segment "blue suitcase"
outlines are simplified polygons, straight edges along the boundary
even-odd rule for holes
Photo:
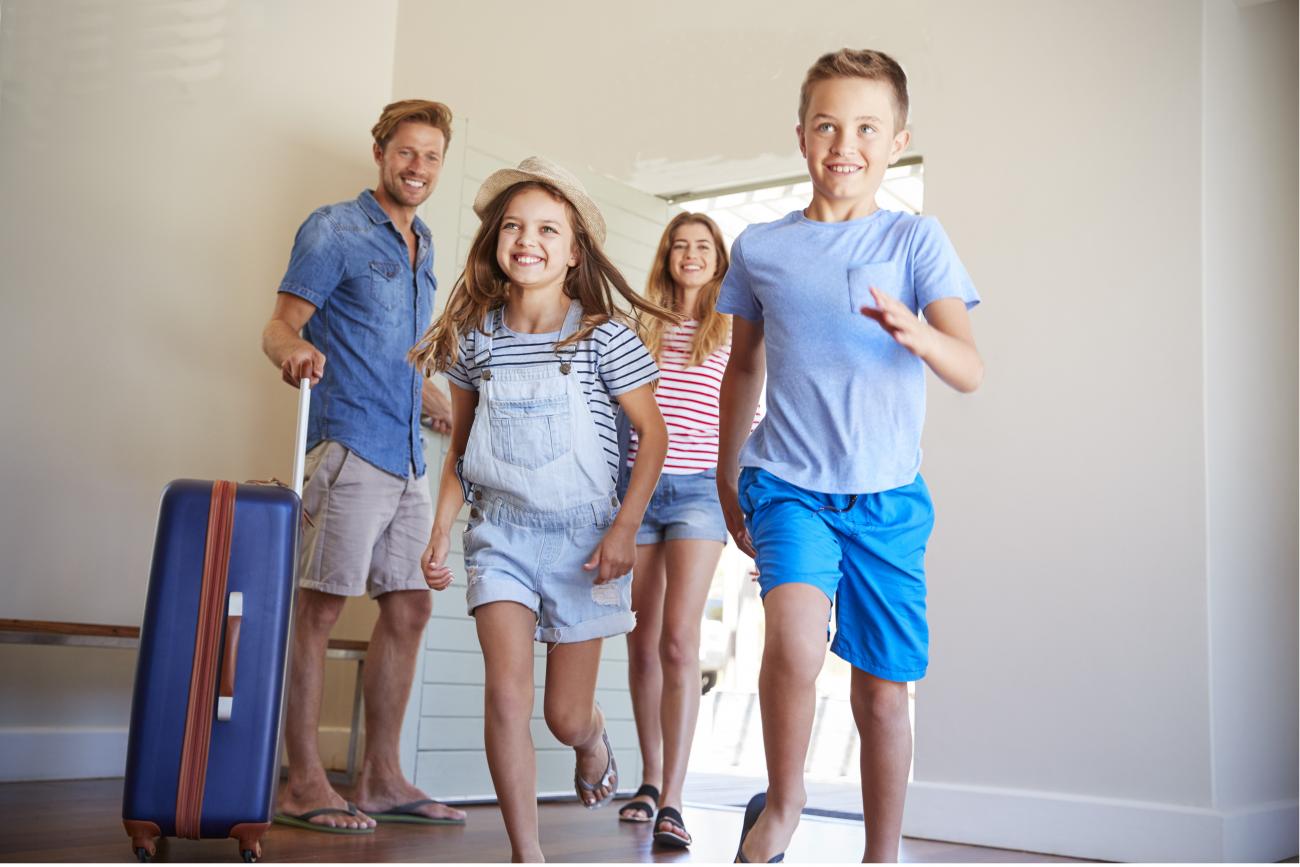
[[[138,859],[147,862],[155,853],[155,837],[235,838],[245,862],[261,857],[260,838],[269,826],[279,767],[278,740],[294,591],[301,509],[300,498],[308,389],[300,397],[298,443],[294,471],[296,490],[276,484],[176,480],[167,486],[162,496],[138,658],[131,716],[122,820]]]

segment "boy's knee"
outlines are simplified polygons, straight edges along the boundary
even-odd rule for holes
[[[885,680],[867,675],[858,674],[855,678],[850,694],[850,704],[858,724],[893,722],[908,713],[908,695],[906,683]]]

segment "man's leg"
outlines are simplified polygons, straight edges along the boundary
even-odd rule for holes
[[[288,780],[280,793],[277,806],[279,812],[295,815],[322,808],[346,809],[346,802],[333,789],[328,781],[318,748],[318,730],[323,687],[324,661],[329,635],[346,601],[346,597],[302,588],[297,593],[297,606],[291,651],[291,674],[288,686],[285,728],[285,745],[288,762]],[[332,827],[355,828],[374,827],[374,821],[364,815],[350,816],[339,813],[319,815],[310,819],[313,823]]]
[[[765,621],[765,644],[759,678],[759,695],[768,778],[767,806],[745,840],[744,855],[751,862],[764,862],[788,847],[806,800],[803,774],[815,709],[815,680],[823,665],[830,601],[822,590],[809,584],[785,583],[773,587],[764,597]]]
[[[897,862],[908,776],[912,753],[912,741],[908,705],[907,683],[883,680],[854,667],[851,682],[851,706],[861,741],[860,768],[864,816],[866,829],[866,845],[863,861],[870,863],[890,863]]]
[[[355,791],[357,804],[369,812],[381,812],[392,807],[428,797],[406,780],[401,771],[399,749],[401,726],[409,698],[422,637],[432,611],[432,602],[429,590],[397,590],[378,596],[380,614],[373,631],[367,654],[364,685],[366,732],[365,752]],[[428,804],[418,811],[431,818],[465,819],[465,812],[440,804]]]

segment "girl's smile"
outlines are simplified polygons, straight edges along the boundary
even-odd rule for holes
[[[546,190],[532,187],[518,192],[510,201],[502,218],[497,243],[497,263],[511,284],[525,290],[561,288],[570,268],[578,263],[574,233],[566,205]]]

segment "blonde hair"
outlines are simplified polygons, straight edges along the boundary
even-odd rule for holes
[[[699,324],[693,339],[688,366],[698,366],[715,350],[729,342],[731,334],[731,316],[717,312],[716,306],[722,283],[729,265],[729,259],[720,229],[708,216],[698,213],[683,212],[673,218],[662,233],[647,282],[646,296],[651,301],[670,310],[678,310],[680,291],[671,277],[669,263],[674,233],[683,226],[693,224],[704,226],[710,232],[716,252],[717,264],[715,273],[697,295],[695,311],[682,311],[688,317],[697,319]],[[652,355],[658,360],[668,324],[660,319],[642,320],[639,334]]]
[[[894,93],[896,133],[905,128],[909,110],[909,101],[906,76],[900,64],[887,54],[871,49],[856,50],[845,48],[821,56],[808,70],[801,87],[798,114],[800,125],[805,122],[813,85],[821,81],[836,78],[859,78],[882,81],[889,85]]]
[[[449,107],[442,103],[426,100],[411,99],[398,101],[385,106],[378,121],[371,130],[375,143],[383,150],[399,125],[404,122],[415,122],[427,124],[440,130],[444,137],[444,152],[449,145],[452,133],[451,127],[452,113]]]
[[[481,223],[470,248],[465,269],[457,279],[444,312],[408,353],[408,360],[425,375],[448,370],[457,362],[459,338],[474,328],[486,334],[488,313],[507,302],[510,284],[497,261],[496,253],[502,220],[513,197],[525,189],[541,189],[564,204],[579,252],[579,263],[568,270],[563,287],[564,294],[582,305],[582,319],[578,331],[557,345],[566,346],[586,338],[598,326],[613,318],[637,329],[646,318],[676,321],[678,317],[670,310],[646,301],[630,287],[626,280],[605,255],[575,208],[556,188],[538,181],[524,181],[510,186],[495,197],[484,210]],[[616,296],[620,296],[631,309],[624,313],[616,306]]]

